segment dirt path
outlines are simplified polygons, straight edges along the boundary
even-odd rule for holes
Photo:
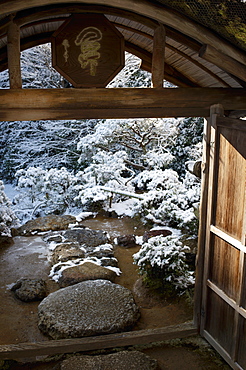
[[[9,289],[13,283],[20,278],[25,277],[31,278],[36,277],[47,280],[50,268],[47,258],[47,246],[40,237],[16,237],[14,245],[6,247],[0,249],[0,329],[0,344],[10,344],[50,340],[39,331],[37,324],[37,310],[38,302],[26,303],[17,300]],[[132,255],[138,251],[139,247],[128,249],[116,246],[115,255],[119,262],[119,266],[122,272],[121,276],[116,278],[116,283],[120,284],[131,290],[140,309],[141,317],[133,330],[149,329],[178,324],[192,319],[192,309],[183,299],[175,302],[169,302],[154,295],[144,288],[137,272],[137,267],[133,264]],[[210,348],[199,351],[200,346],[189,341],[180,341],[173,343],[175,345],[166,344],[150,347],[139,347],[139,349],[152,357],[158,359],[159,369],[168,370],[176,370],[217,369],[229,369],[225,363],[218,358]],[[58,361],[46,363],[24,364],[20,363],[11,365],[11,370],[23,369],[58,370],[60,366]],[[57,284],[48,279],[49,292],[59,289]],[[119,234],[114,224],[109,226],[113,231],[113,238]],[[95,229],[99,229],[100,223],[97,223]],[[109,221],[105,220],[104,229]],[[120,232],[124,231],[121,226]]]
[[[0,250],[0,325],[0,344],[9,344],[47,340],[37,328],[37,310],[38,302],[25,303],[15,298],[13,293],[10,290],[11,286],[20,278],[42,278],[46,280],[50,269],[47,259],[47,245],[42,241],[41,237],[15,237],[15,244],[7,247],[2,247]]]

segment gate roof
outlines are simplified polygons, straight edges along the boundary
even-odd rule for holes
[[[13,19],[21,28],[21,50],[45,43],[50,42],[52,35],[71,14],[78,13],[102,13],[114,24],[124,37],[125,41],[125,49],[141,58],[142,62],[142,68],[150,71],[152,58],[154,30],[160,23],[164,25],[166,30],[165,73],[165,79],[181,87],[246,87],[246,72],[244,78],[244,73],[246,66],[246,4],[244,0],[226,1],[203,0],[199,1],[182,1],[160,0],[156,1],[138,0],[134,1],[128,0],[121,1],[117,0],[89,0],[85,1],[75,0],[71,2],[63,0],[2,0],[0,4],[0,72],[7,68],[7,30],[9,22]]]

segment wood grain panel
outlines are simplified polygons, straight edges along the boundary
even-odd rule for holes
[[[241,331],[240,342],[239,340],[238,350],[237,361],[242,368],[245,369],[246,367],[246,350],[245,352],[246,344],[246,320],[242,317],[240,315],[240,321],[239,323]]]
[[[242,239],[243,221],[244,223],[245,203],[246,173],[246,133],[223,127],[219,128],[219,151],[217,199],[217,203],[215,215],[215,225],[225,231],[230,235],[240,240]]]
[[[211,251],[210,259],[209,278],[218,288],[223,290],[228,296],[236,301],[239,288],[240,276],[239,266],[240,264],[240,251],[216,236],[214,236],[214,242]]]
[[[243,309],[246,310],[246,252],[244,255],[244,267],[242,283],[241,295],[241,299],[240,304]]]
[[[231,355],[233,347],[233,342],[232,340],[233,336],[234,314],[234,310],[218,296],[212,291],[208,288],[208,296],[206,314],[206,319],[205,328],[216,341]]]

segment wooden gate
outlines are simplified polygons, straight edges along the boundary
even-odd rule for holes
[[[245,244],[246,218],[245,208],[246,204],[246,120],[232,119],[223,117],[218,114],[211,114],[204,136],[206,145],[204,149],[206,160],[203,164],[203,169],[207,174],[203,181],[203,198],[201,210],[200,247],[198,264],[199,272],[197,290],[201,289],[199,320],[200,332],[215,348],[234,369],[246,369],[246,248]],[[201,264],[204,264],[201,277]]]

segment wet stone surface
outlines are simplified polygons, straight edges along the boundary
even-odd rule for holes
[[[24,279],[24,278],[18,280],[11,289],[14,293],[16,297],[22,301],[27,302],[35,301],[39,301],[46,297],[47,293],[47,289],[45,281],[42,279]]]
[[[54,339],[71,338],[113,333],[128,330],[134,326],[140,315],[138,307],[135,303],[131,291],[117,284],[104,280],[96,280],[83,282],[59,290],[51,294],[47,297],[39,304],[38,311],[39,321],[38,325],[40,330]]]
[[[117,276],[115,272],[109,269],[91,262],[86,262],[81,265],[68,268],[62,271],[61,278],[60,276],[59,283],[60,287],[65,287],[76,284],[83,281],[90,280],[96,280],[100,279],[107,280],[114,282],[116,277]]]
[[[93,230],[86,228],[73,228],[75,229],[70,229],[64,232],[63,235],[64,239],[70,241],[77,242],[82,245],[84,244],[93,248],[100,245],[100,244],[104,244],[108,242],[109,241],[106,232],[99,230]]]
[[[44,217],[39,217],[34,220],[31,220],[26,223],[20,227],[12,231],[14,236],[28,236],[33,235],[38,232],[43,232],[53,230],[63,230],[68,228],[70,224],[72,224],[76,223],[76,219],[74,216],[66,215],[61,216],[53,215],[49,215]]]
[[[122,351],[117,353],[105,355],[93,356],[74,356],[66,360],[61,363],[61,370],[106,370],[110,369],[115,370],[153,370],[157,369],[157,361],[154,359],[138,351]]]
[[[71,243],[67,242],[69,243],[62,243],[57,245],[52,254],[52,264],[55,264],[59,262],[65,262],[69,260],[80,258],[84,258],[85,256],[85,250],[81,249],[78,243]]]

